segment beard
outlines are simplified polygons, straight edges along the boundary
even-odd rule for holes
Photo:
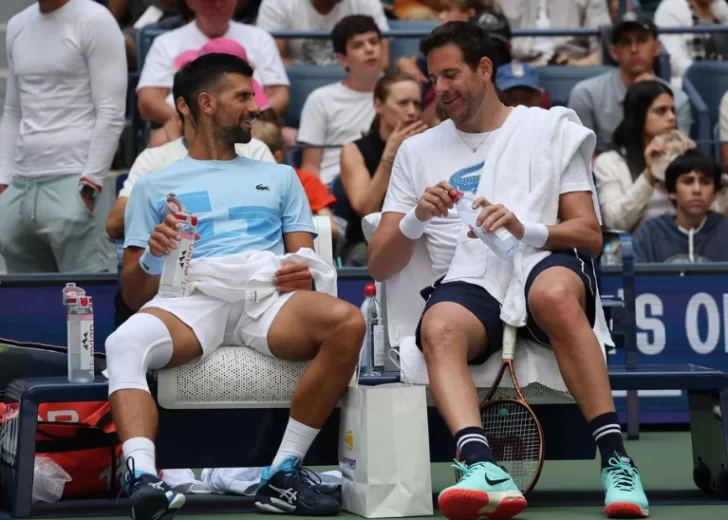
[[[245,144],[249,143],[252,138],[251,130],[246,129],[242,127],[243,122],[249,119],[251,119],[249,115],[240,116],[237,124],[231,124],[221,121],[222,118],[217,115],[213,119],[217,139],[229,146],[233,146],[238,143]]]

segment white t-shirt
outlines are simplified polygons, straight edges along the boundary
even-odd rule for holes
[[[336,145],[341,147],[359,138],[369,130],[375,115],[373,93],[354,91],[340,82],[315,89],[308,97],[302,110],[297,138],[299,142],[315,145]],[[329,185],[340,172],[340,158],[341,148],[323,148],[319,176],[324,184]]]
[[[137,156],[119,193],[118,197],[129,197],[135,184],[141,176],[164,169],[173,163],[187,156],[188,150],[183,137],[162,145],[146,149]],[[250,142],[245,144],[239,143],[235,145],[236,152],[240,156],[265,162],[275,163],[275,159],[267,146],[260,140],[252,138]]]
[[[177,57],[185,51],[198,50],[211,39],[200,31],[195,22],[193,21],[184,26],[161,35],[155,39],[145,60],[136,91],[146,87],[159,87],[172,88],[176,69],[174,62]],[[275,42],[271,35],[266,31],[254,26],[231,21],[228,30],[223,37],[235,40],[245,48],[251,65],[254,69],[254,77],[262,86],[289,85],[289,81]]]
[[[355,14],[371,16],[382,32],[388,31],[389,27],[380,0],[340,0],[329,13],[323,15],[314,8],[310,0],[263,0],[259,10],[256,22],[257,26],[271,32],[289,30],[331,30],[344,17]],[[288,39],[287,44],[287,57],[294,62],[319,65],[336,63],[336,57],[333,49],[333,45],[330,39]]]
[[[6,97],[0,133],[0,184],[6,184],[15,175],[26,177],[65,175],[83,176],[102,187],[118,145],[118,140],[124,128],[127,92],[127,70],[123,36],[117,22],[106,8],[90,0],[72,0],[49,14],[41,14],[37,2],[11,18],[7,26],[7,48],[8,70]]]
[[[382,212],[406,213],[418,203],[426,188],[444,180],[460,191],[473,193],[477,190],[483,165],[482,159],[483,153],[497,138],[500,130],[478,134],[466,134],[458,131],[451,119],[418,135],[409,138],[400,146],[394,162],[390,182],[383,206]],[[442,277],[449,269],[463,225],[454,207],[445,218],[436,217],[429,221],[425,231],[426,242],[435,275]],[[562,174],[560,193],[579,191],[591,191],[591,186],[585,176],[582,162],[577,153]],[[479,153],[473,153],[473,148],[477,148]]]

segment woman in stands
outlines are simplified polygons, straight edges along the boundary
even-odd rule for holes
[[[598,193],[604,226],[631,232],[643,221],[675,211],[663,186],[652,173],[653,162],[667,151],[663,136],[676,129],[676,117],[672,90],[664,84],[656,81],[644,81],[636,83],[628,89],[624,99],[624,118],[615,131],[612,139],[614,149],[598,156],[595,163]]]
[[[421,120],[421,99],[422,93],[420,83],[410,76],[398,73],[384,76],[377,83],[374,92],[374,101],[376,116],[368,133],[358,140],[343,146],[340,162],[340,177],[344,193],[351,206],[348,211],[344,250],[344,264],[348,266],[367,266],[367,248],[361,226],[361,219],[368,214],[380,211],[386,193],[395,156],[400,145],[406,138],[424,131],[427,127]]]

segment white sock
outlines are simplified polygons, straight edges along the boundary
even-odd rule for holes
[[[129,458],[133,458],[133,467],[136,473],[145,473],[158,476],[156,468],[155,453],[155,446],[153,441],[147,438],[141,437],[133,437],[123,443],[122,448],[125,462]]]
[[[275,470],[287,457],[294,457],[303,459],[320,430],[312,428],[297,421],[289,417],[288,424],[277,453],[270,467]]]

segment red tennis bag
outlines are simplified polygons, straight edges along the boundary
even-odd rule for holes
[[[121,461],[122,451],[111,416],[110,405],[106,400],[97,402],[47,403],[40,405],[36,438],[36,457],[46,457],[54,461],[70,475],[72,480],[66,483],[62,497],[64,499],[108,498],[117,495],[120,488],[120,477],[123,472]],[[17,417],[17,404],[0,404],[0,428],[7,428]]]

